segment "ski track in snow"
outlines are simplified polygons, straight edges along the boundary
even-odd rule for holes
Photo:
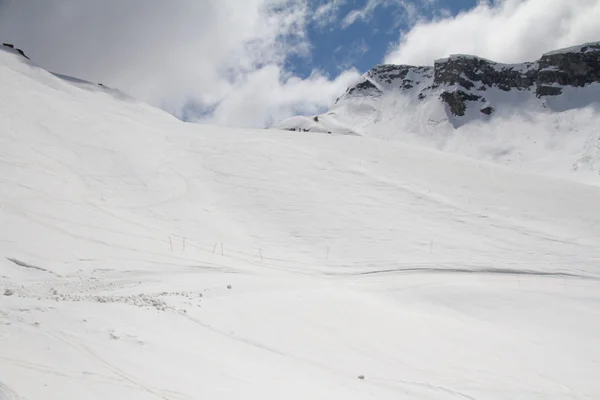
[[[402,144],[358,137],[272,131],[251,131],[185,124],[156,109],[87,83],[47,73],[4,49],[0,53],[0,351],[0,400],[131,399],[435,399],[600,399],[600,322],[600,188]],[[453,138],[446,145],[457,146],[461,139]]]
[[[20,400],[21,398],[13,391],[7,386],[1,382],[0,383],[0,400]]]

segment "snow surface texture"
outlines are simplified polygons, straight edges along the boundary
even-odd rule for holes
[[[431,147],[443,151],[510,166],[521,170],[568,178],[600,185],[600,82],[591,82],[580,87],[543,83],[562,76],[553,66],[541,68],[539,63],[503,64],[471,56],[455,55],[446,59],[436,60],[436,67],[420,67],[389,65],[378,66],[367,72],[359,83],[349,88],[324,115],[305,117],[295,117],[281,122],[273,128],[278,129],[361,135]],[[590,43],[545,54],[540,63],[573,65],[568,62],[562,63],[561,58],[586,53],[600,54],[600,43]],[[470,96],[472,100],[465,100],[464,115],[456,115],[441,97]],[[539,95],[545,90],[560,90],[560,95]],[[458,74],[462,68],[473,75],[470,79],[464,73]],[[539,72],[540,82],[534,82]]]
[[[186,124],[158,110],[106,90],[78,84],[43,71],[12,52],[0,51],[0,296],[0,356],[0,398],[36,400],[99,399],[590,399],[600,398],[600,212],[600,187],[515,171],[497,165],[394,142],[358,137],[272,131],[247,131]]]

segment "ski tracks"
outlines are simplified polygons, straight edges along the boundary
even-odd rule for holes
[[[23,398],[21,397],[9,387],[0,381],[0,400],[23,400]]]

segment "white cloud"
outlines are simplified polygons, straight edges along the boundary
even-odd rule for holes
[[[413,23],[419,14],[419,7],[416,5],[419,4],[423,7],[430,7],[437,1],[435,0],[406,0],[368,0],[362,8],[350,11],[343,19],[341,23],[343,30],[358,21],[369,21],[372,17],[375,10],[380,7],[395,8],[401,11],[397,18],[398,24],[401,22]]]
[[[501,62],[520,62],[539,58],[544,52],[581,43],[600,40],[600,0],[497,0],[493,2],[482,1],[475,8],[453,17],[444,17],[431,21],[420,21],[409,31],[401,36],[400,42],[392,48],[386,58],[386,62],[431,65],[435,59],[458,53],[474,54]]]
[[[276,65],[269,65],[246,75],[244,84],[239,86],[235,95],[226,97],[219,105],[210,119],[219,124],[231,124],[231,116],[236,115],[243,124],[234,121],[233,125],[248,126],[260,126],[265,123],[276,122],[288,117],[300,114],[316,114],[323,111],[330,105],[332,100],[341,94],[351,84],[355,82],[358,76],[357,72],[351,70],[341,73],[335,80],[331,81],[319,72],[315,72],[305,80],[292,76],[283,76],[281,69]]]
[[[326,26],[331,25],[337,21],[339,12],[341,7],[347,3],[347,0],[328,0],[323,4],[322,4],[316,8],[313,14],[313,21],[321,28]]]
[[[261,126],[277,116],[286,116],[295,109],[306,110],[322,107],[345,89],[344,83],[357,72],[347,72],[332,80],[316,73],[304,81],[285,74],[283,67],[286,58],[292,55],[307,55],[311,49],[306,37],[306,28],[310,15],[308,0],[179,0],[175,2],[160,0],[2,0],[0,4],[0,39],[21,46],[35,62],[48,69],[99,82],[118,88],[178,115],[193,108],[190,104],[213,111],[215,121],[239,126]],[[282,107],[275,106],[280,98]]]
[[[363,8],[350,11],[345,17],[342,22],[342,27],[345,28],[353,24],[358,20],[366,20],[370,19],[375,9],[380,6],[387,2],[387,0],[368,0]]]

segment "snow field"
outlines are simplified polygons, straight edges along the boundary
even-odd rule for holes
[[[360,137],[274,131],[249,131],[187,124],[112,91],[54,76],[5,51],[0,53],[0,293],[13,292],[0,298],[0,399],[337,399],[586,399],[599,397],[600,277],[600,188],[400,143]]]

